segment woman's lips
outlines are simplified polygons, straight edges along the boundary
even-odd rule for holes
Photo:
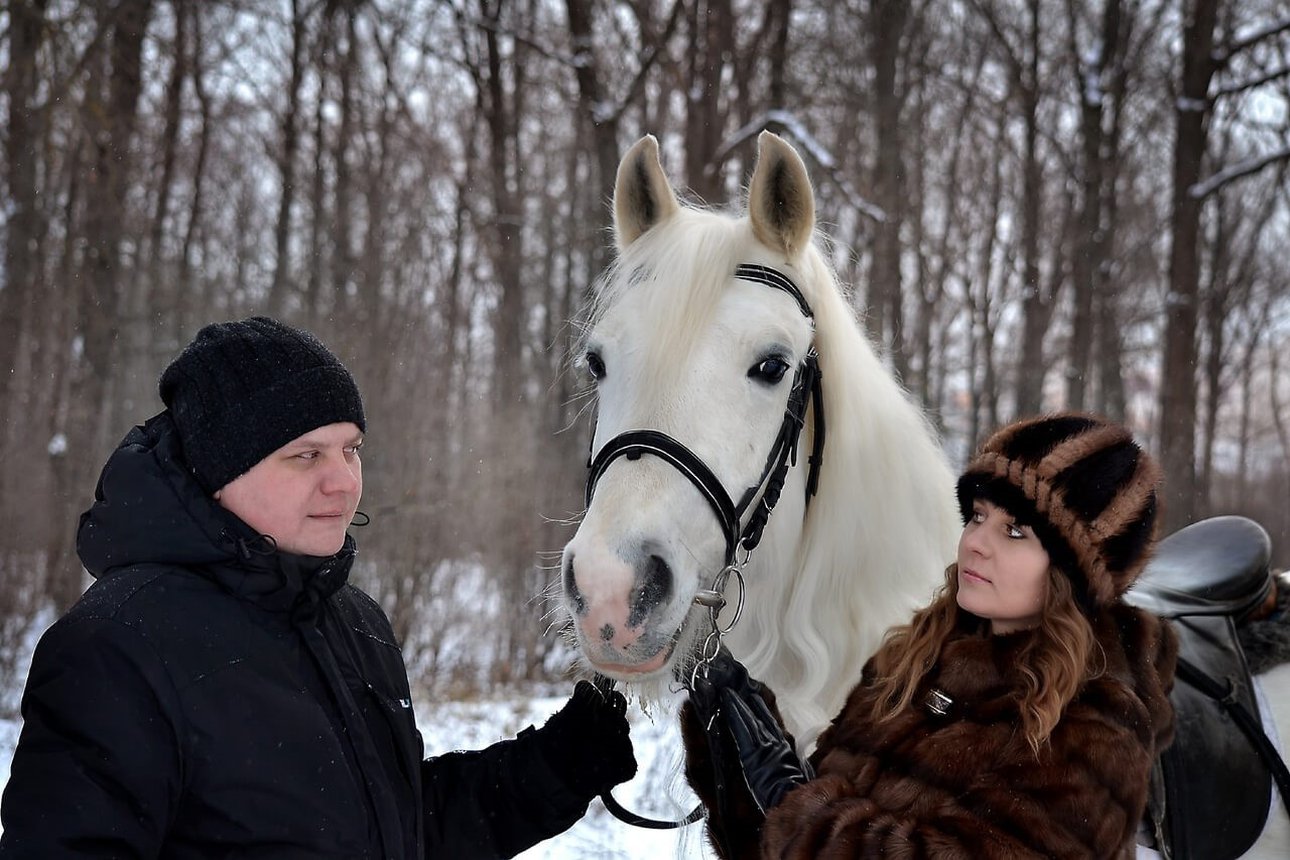
[[[973,570],[965,568],[961,568],[960,571],[964,578],[971,582],[989,584],[991,581]]]

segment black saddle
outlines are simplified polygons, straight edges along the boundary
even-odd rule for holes
[[[1180,642],[1178,680],[1171,695],[1176,717],[1175,741],[1160,758],[1151,812],[1159,846],[1166,857],[1212,860],[1240,857],[1254,844],[1264,828],[1271,799],[1273,771],[1260,755],[1258,739],[1270,748],[1259,724],[1259,711],[1247,662],[1237,637],[1237,625],[1267,600],[1273,585],[1270,572],[1271,542],[1264,528],[1244,517],[1225,516],[1194,523],[1161,541],[1150,564],[1125,597],[1126,602],[1171,620]]]

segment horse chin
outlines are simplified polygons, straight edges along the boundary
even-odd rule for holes
[[[674,649],[674,643],[670,643],[653,656],[643,662],[630,664],[616,663],[608,663],[590,660],[591,666],[599,673],[617,680],[637,682],[662,675],[670,664]]]

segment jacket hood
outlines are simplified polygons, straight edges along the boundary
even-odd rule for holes
[[[349,535],[337,555],[321,558],[279,552],[271,538],[259,534],[205,493],[186,462],[175,424],[167,410],[131,430],[110,457],[99,478],[93,505],[81,516],[77,536],[77,552],[88,571],[98,579],[118,568],[143,564],[185,567],[203,574],[235,594],[272,610],[296,608],[304,595],[310,605],[332,593],[345,583],[356,549]]]

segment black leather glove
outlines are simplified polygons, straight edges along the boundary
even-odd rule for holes
[[[723,647],[705,673],[700,670],[691,695],[691,702],[700,721],[706,726],[715,718],[733,742],[741,768],[743,780],[760,810],[764,813],[778,804],[789,790],[814,776],[809,764],[799,758],[779,719],[767,703],[766,695],[774,696],[759,682],[749,677],[746,669]]]
[[[778,805],[788,791],[814,777],[810,765],[799,758],[783,730],[760,695],[743,696],[731,690],[722,690],[722,717],[735,744],[749,791],[763,813]]]
[[[637,766],[629,734],[625,698],[616,691],[601,692],[587,680],[578,682],[569,701],[536,732],[539,748],[549,765],[571,790],[588,798],[599,795],[636,774]]]

